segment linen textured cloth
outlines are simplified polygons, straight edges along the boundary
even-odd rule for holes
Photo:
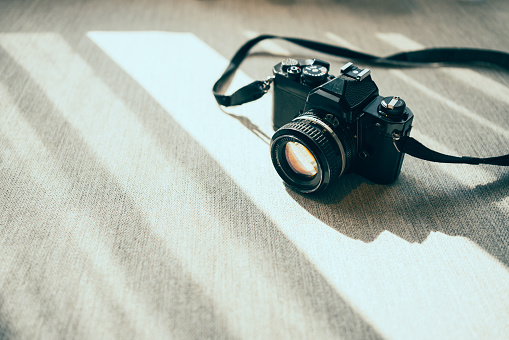
[[[272,166],[268,145],[272,133],[271,92],[257,102],[234,108],[219,108],[210,90],[238,46],[258,33],[271,33],[313,39],[382,55],[424,47],[459,46],[508,50],[509,3],[498,1],[219,1],[108,0],[104,1],[0,1],[0,339],[505,339],[509,333],[509,171],[503,167],[436,164],[405,157],[400,177],[393,185],[377,185],[355,174],[345,174],[324,193],[303,196],[286,188]],[[400,95],[415,114],[412,135],[429,147],[447,154],[486,157],[509,153],[509,72],[481,65],[475,68],[371,69],[381,95]],[[334,75],[347,60],[320,55],[282,42],[263,42],[238,74],[231,89],[271,75],[272,67],[288,54],[329,60]]]

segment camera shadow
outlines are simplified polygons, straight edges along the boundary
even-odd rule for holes
[[[266,133],[262,131],[259,126],[252,122],[248,117],[240,115],[235,114],[231,112],[226,111],[224,107],[218,104],[218,108],[224,113],[232,118],[236,119],[238,121],[246,128],[257,137],[262,140],[265,144],[269,145],[270,143],[271,137],[266,134]]]
[[[346,236],[368,243],[375,241],[383,231],[387,231],[411,243],[422,243],[435,231],[451,236],[458,236],[470,239],[504,264],[509,267],[509,251],[501,235],[507,232],[507,213],[497,204],[507,198],[507,188],[509,184],[509,174],[501,173],[495,181],[472,188],[457,184],[447,174],[430,185],[431,178],[417,175],[417,173],[403,170],[397,181],[390,185],[379,185],[369,181],[356,174],[346,174],[321,193],[304,195],[287,188],[288,194],[308,212],[323,222]],[[488,214],[487,206],[491,207]]]

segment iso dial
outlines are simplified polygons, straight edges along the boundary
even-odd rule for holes
[[[327,80],[328,72],[327,68],[323,66],[317,65],[311,65],[303,68],[302,73],[303,80],[308,84],[316,85],[316,84],[325,82]]]

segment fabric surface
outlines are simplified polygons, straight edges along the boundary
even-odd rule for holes
[[[393,185],[377,185],[355,174],[344,175],[324,193],[303,196],[286,188],[272,167],[268,145],[272,132],[272,94],[240,107],[223,109],[216,104],[210,88],[242,42],[260,33],[279,34],[319,40],[380,55],[424,47],[459,46],[509,50],[509,3],[504,1],[421,1],[331,1],[282,0],[262,1],[107,0],[97,1],[0,1],[0,339],[507,339],[509,332],[509,171],[503,167],[437,164],[405,157],[400,177]],[[472,69],[456,68],[394,69],[372,68],[372,75],[382,95],[400,95],[415,114],[412,136],[437,151],[457,155],[487,157],[509,153],[509,71],[481,66]],[[269,75],[284,54],[330,60],[334,74],[347,60],[319,55],[280,41],[260,43],[235,80],[232,89]]]

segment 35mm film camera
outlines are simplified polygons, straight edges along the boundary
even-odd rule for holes
[[[361,69],[350,63],[343,66],[338,77],[329,74],[330,64],[318,59],[298,59],[288,58],[274,66],[273,126],[276,131],[271,140],[271,157],[275,168],[287,185],[300,192],[309,193],[321,191],[344,173],[355,172],[376,183],[385,184],[393,182],[398,178],[403,161],[404,153],[399,152],[394,143],[394,139],[409,135],[413,118],[413,114],[402,99],[396,96],[381,97],[368,69]]]
[[[317,59],[303,59],[287,58],[273,67],[273,75],[264,81],[255,81],[239,89],[229,96],[225,93],[235,73],[253,46],[266,39],[280,39],[316,51],[383,67],[404,66],[420,66],[432,64],[477,64],[481,62],[509,69],[509,53],[495,50],[451,47],[433,48],[399,53],[382,57],[307,39],[270,35],[261,35],[248,41],[239,48],[223,73],[213,86],[212,90],[218,104],[226,107],[240,105],[257,100],[270,90],[270,84],[274,82],[273,111],[273,126],[276,131],[271,140],[271,157],[275,168],[286,184],[295,190],[304,193],[313,193],[323,190],[344,173],[355,172],[376,183],[387,184],[397,180],[401,169],[404,154],[432,162],[478,165],[482,164],[509,166],[509,154],[495,157],[471,157],[448,155],[430,149],[409,136],[414,115],[399,96],[381,97],[368,69],[362,69],[350,63],[345,64],[337,77],[329,73],[330,63]]]

